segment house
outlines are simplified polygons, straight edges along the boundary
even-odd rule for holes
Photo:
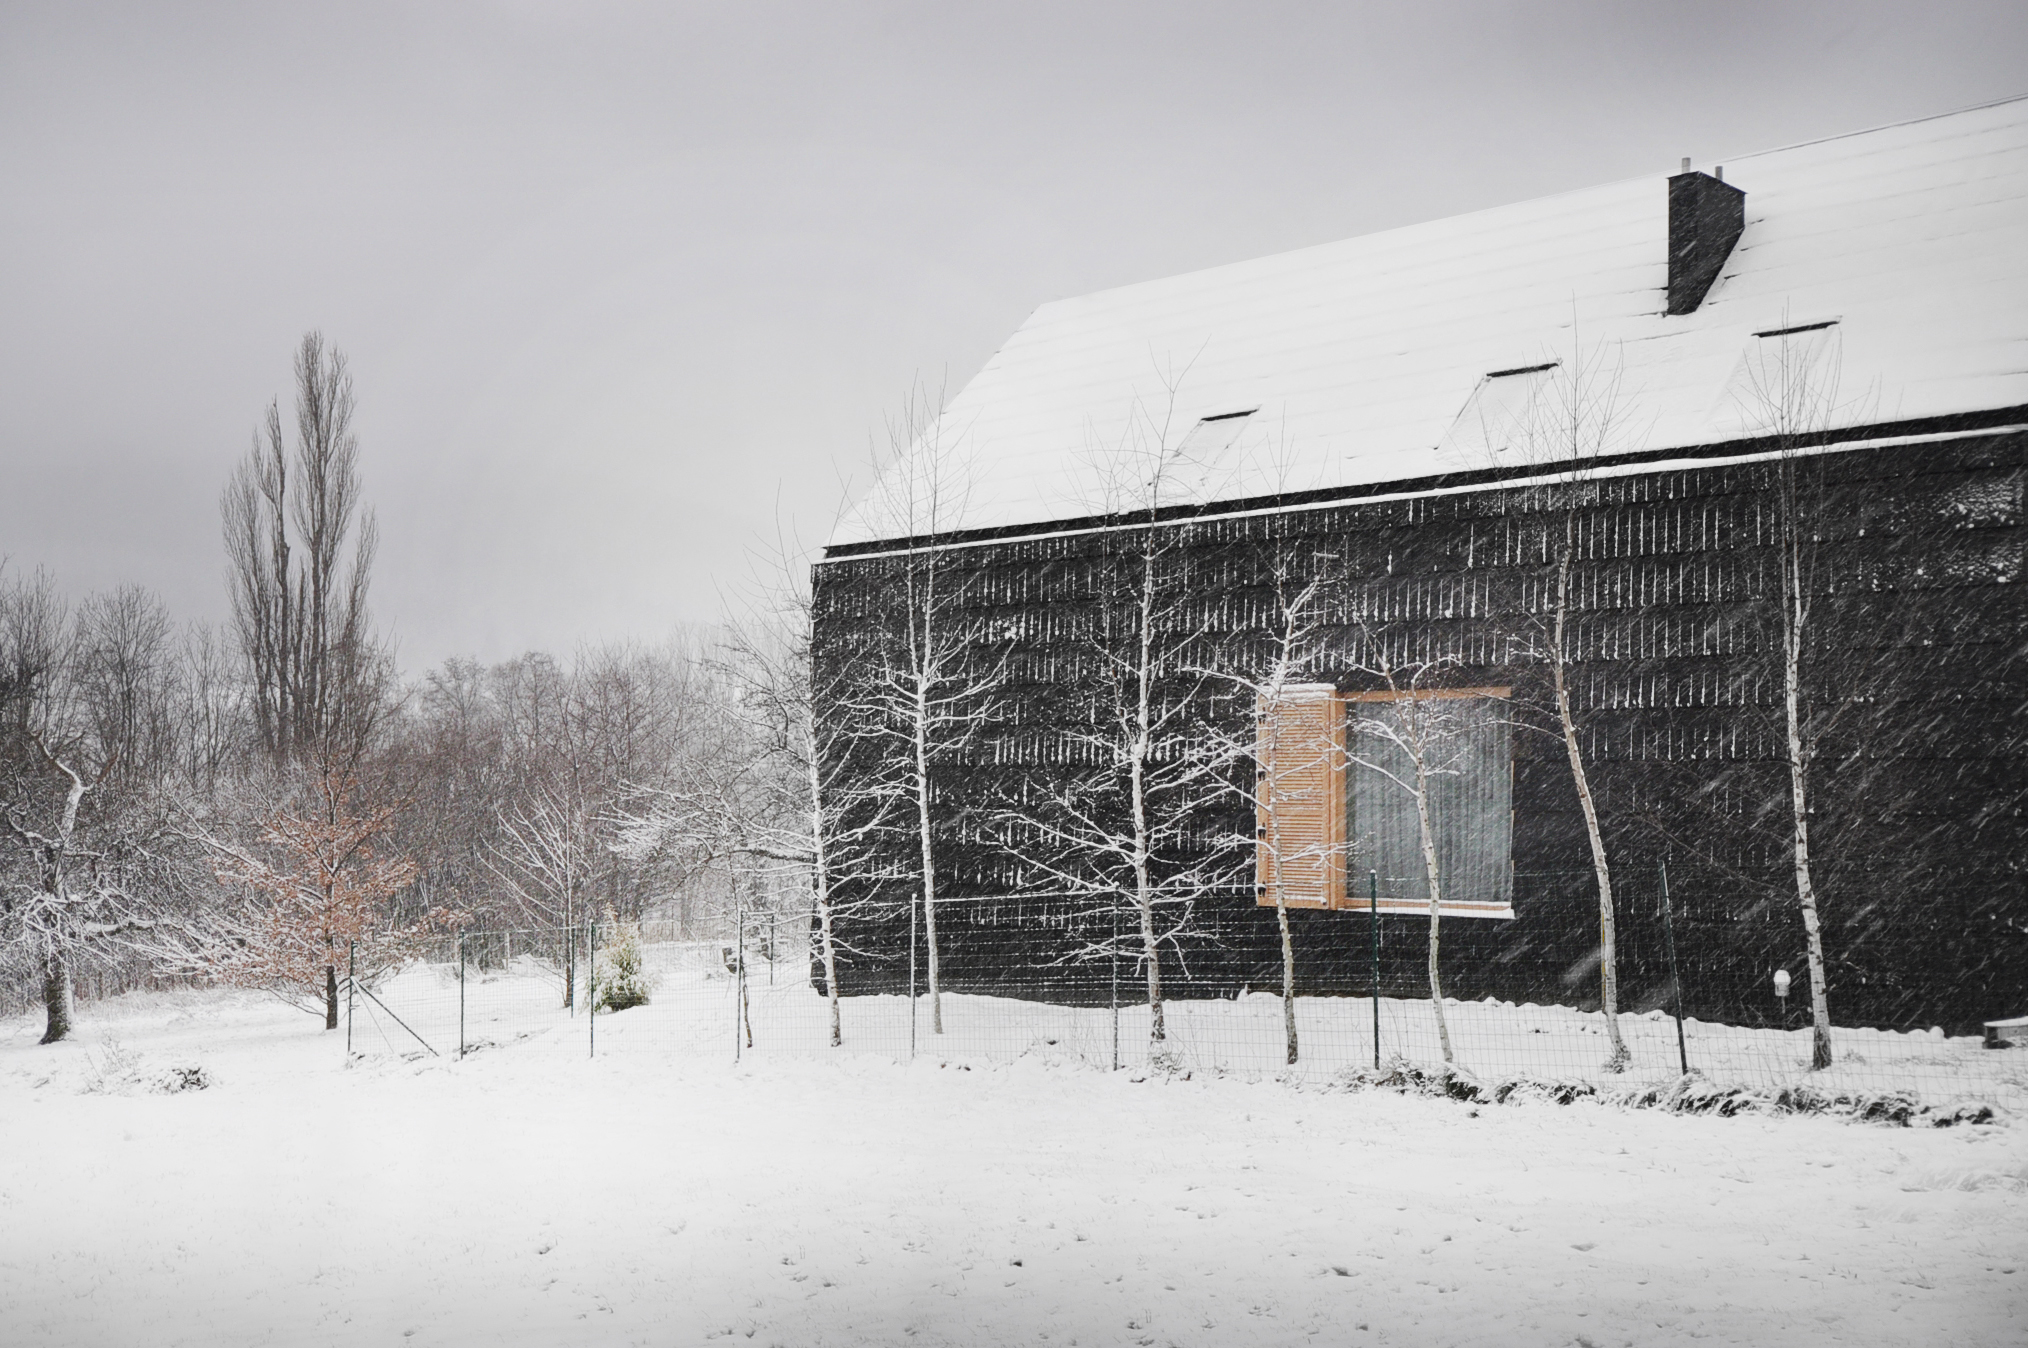
[[[1301,992],[1424,995],[1431,870],[1440,877],[1445,992],[1596,1007],[1603,942],[1594,853],[1573,761],[1581,760],[1611,881],[1620,1008],[1665,1006],[1678,984],[1690,1015],[1762,1024],[1781,1014],[1769,978],[1805,967],[1792,758],[1806,754],[1802,821],[1833,1016],[1839,1024],[1963,1027],[2028,1008],[2023,480],[2028,446],[2028,100],[2019,100],[1481,212],[1042,305],[838,528],[815,571],[815,665],[839,763],[827,808],[840,841],[895,761],[866,690],[908,668],[925,614],[954,646],[937,671],[945,712],[924,738],[936,912],[923,912],[921,835],[902,825],[864,830],[834,878],[844,991],[896,990],[923,976],[930,918],[942,987],[1083,1002],[1137,994],[1146,971],[1126,838],[1141,790],[1153,945],[1167,996],[1205,997],[1281,987],[1283,915]],[[1136,789],[1118,752],[1138,692],[1150,741]],[[1401,746],[1419,723],[1435,745],[1421,794]]]

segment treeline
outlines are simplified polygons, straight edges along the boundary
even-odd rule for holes
[[[369,976],[460,930],[569,929],[588,921],[664,917],[693,938],[719,935],[731,903],[808,910],[807,890],[708,827],[671,828],[668,801],[697,795],[699,781],[763,780],[784,770],[780,742],[752,733],[753,656],[765,645],[699,630],[659,646],[589,645],[564,658],[537,651],[491,666],[460,658],[404,681],[368,609],[376,530],[361,490],[351,382],[342,356],[312,334],[297,353],[293,436],[275,405],[221,496],[233,618],[224,628],[178,622],[160,599],[138,584],[78,597],[45,570],[0,569],[0,1010],[47,1007],[47,1040],[69,1033],[75,1000],[165,977],[208,979],[273,990],[336,1022],[336,986],[352,957]],[[770,664],[764,678],[794,677],[794,661]],[[748,813],[770,797],[749,792]]]

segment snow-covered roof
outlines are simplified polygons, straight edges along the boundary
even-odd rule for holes
[[[953,460],[938,476],[964,482],[962,515],[943,509],[938,531],[1036,524],[1103,512],[1108,458],[1128,444],[1181,443],[1204,419],[1254,409],[1238,438],[1216,423],[1195,439],[1216,445],[1186,488],[1199,501],[1391,482],[1484,465],[1465,460],[1492,452],[1461,426],[1513,394],[1490,373],[1597,355],[1618,368],[1622,450],[1685,448],[1746,434],[1737,388],[1756,333],[1835,321],[1839,425],[1858,425],[2028,404],[2028,98],[1725,161],[1723,179],[1745,191],[1745,230],[1701,306],[1691,315],[1665,316],[1668,175],[1664,173],[1042,305],[948,406],[933,438]],[[911,534],[892,502],[920,494],[875,487],[834,532],[834,546]]]

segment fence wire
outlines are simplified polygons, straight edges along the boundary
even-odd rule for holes
[[[348,1053],[453,1059],[499,1053],[662,1059],[757,1060],[857,1055],[991,1065],[1030,1060],[1134,1072],[1162,1070],[1327,1081],[1352,1071],[1409,1066],[1436,1073],[1446,1066],[1433,1002],[1383,985],[1382,995],[1299,996],[1295,1002],[1297,1057],[1290,1063],[1283,1002],[1272,989],[1215,998],[1176,996],[1164,1000],[1165,1040],[1157,1047],[1138,969],[1124,968],[1105,1001],[1093,1005],[1088,970],[1053,988],[1045,977],[1029,977],[1022,997],[963,990],[974,979],[965,959],[946,954],[944,989],[933,999],[918,969],[917,990],[840,995],[840,1043],[832,1045],[830,1005],[804,932],[697,941],[651,925],[632,934],[645,1001],[618,1011],[603,1007],[619,933],[597,927],[471,932],[394,971],[354,980],[346,989]],[[1604,1015],[1579,1007],[1445,998],[1442,1007],[1453,1067],[1489,1084],[1512,1080],[1633,1088],[1674,1083],[1689,1070],[1716,1087],[1767,1091],[1805,1085],[1820,1093],[1861,1098],[1905,1094],[1931,1105],[1984,1104],[2028,1112],[2028,1048],[1988,1049],[1977,1036],[1834,1026],[1832,1067],[1813,1071],[1806,996],[1797,995],[1758,1025],[1724,1023],[1653,1005],[1617,1017],[1632,1065],[1614,1073]]]

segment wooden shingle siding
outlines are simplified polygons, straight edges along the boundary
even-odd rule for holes
[[[2011,432],[1845,451],[1824,458],[1807,675],[1813,694],[1850,707],[1826,737],[1815,771],[1813,826],[1836,1016],[1897,1027],[1967,1024],[2028,1005],[2028,593],[2023,586],[2028,435]],[[1765,971],[1794,958],[1801,942],[1786,844],[1771,463],[1693,465],[1590,482],[1576,506],[1569,677],[1620,894],[1622,1004],[1656,1005],[1668,986],[1654,915],[1656,868],[1668,857],[1690,1014],[1746,1020],[1768,1016]],[[1329,553],[1337,570],[1321,603],[1326,648],[1348,651],[1365,625],[1394,659],[1453,657],[1453,685],[1512,687],[1515,719],[1546,726],[1547,674],[1542,658],[1565,504],[1539,488],[1490,488],[1408,501],[1332,502],[1278,514],[1172,523],[1169,578],[1192,594],[1168,616],[1192,668],[1258,675],[1270,646],[1276,550]],[[1104,533],[985,542],[949,554],[967,604],[990,621],[975,664],[1008,672],[989,725],[942,766],[956,884],[943,955],[950,987],[1103,1001],[1109,971],[1073,959],[1080,938],[1113,919],[1087,900],[1048,894],[1034,867],[979,822],[1035,809],[1101,759],[1086,732],[1105,714],[1104,667],[1093,645],[1104,605]],[[1524,727],[1514,735],[1513,922],[1463,924],[1445,939],[1446,984],[1456,995],[1583,1003],[1597,981],[1565,977],[1596,948],[1597,915],[1581,818],[1560,742]],[[1249,857],[1196,915],[1200,929],[1163,973],[1179,996],[1279,985],[1274,913],[1259,906],[1260,862]],[[830,560],[818,568],[816,657],[832,672],[875,667],[898,570],[890,558]],[[1367,949],[1353,910],[1295,912],[1298,988],[1313,992],[1365,992]],[[906,903],[886,897],[845,922],[848,978],[862,991],[906,984]],[[1256,707],[1227,680],[1167,684],[1194,701],[1192,720],[1251,743]],[[1413,995],[1419,946],[1390,925],[1382,981]],[[1259,821],[1241,788],[1195,836],[1252,835]],[[1015,902],[1026,918],[970,921],[968,903]],[[893,891],[906,892],[908,839],[896,836]],[[1355,690],[1328,658],[1304,676]]]

